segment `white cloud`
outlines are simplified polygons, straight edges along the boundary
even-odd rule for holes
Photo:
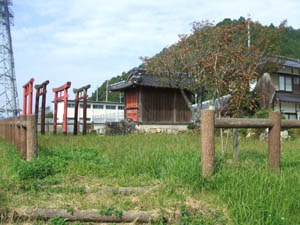
[[[16,59],[16,71],[19,90],[21,96],[21,85],[27,82],[33,73],[38,83],[50,78],[50,88],[57,86],[69,80],[73,81],[71,86],[76,87],[90,83],[95,86],[107,79],[140,64],[139,56],[151,56],[158,52],[164,47],[170,45],[178,40],[178,34],[190,32],[192,21],[199,21],[207,19],[217,22],[226,18],[238,18],[242,16],[246,17],[249,12],[252,18],[266,24],[273,22],[277,26],[283,19],[288,19],[290,25],[299,28],[298,11],[300,7],[300,2],[296,0],[268,0],[264,1],[258,0],[209,0],[163,0],[114,0],[110,1],[98,0],[14,0],[15,22],[16,26],[12,28],[13,36],[13,42]]]

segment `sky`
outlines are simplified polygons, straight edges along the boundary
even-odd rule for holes
[[[265,25],[273,23],[276,27],[286,18],[289,26],[300,29],[299,11],[300,5],[300,0],[180,0],[113,0],[109,1],[99,0],[13,0],[14,24],[11,29],[14,54],[16,75],[20,105],[21,107],[23,93],[22,86],[33,77],[36,85],[50,79],[48,87],[47,104],[52,106],[51,101],[55,98],[51,88],[59,87],[68,81],[72,83],[70,91],[70,99],[74,99],[73,88],[78,88],[91,83],[89,95],[106,80],[141,64],[140,56],[153,56],[164,48],[176,42],[179,34],[189,34],[192,22],[207,20],[217,23],[225,18],[237,19],[241,16],[247,18],[250,13],[252,21],[258,21]]]

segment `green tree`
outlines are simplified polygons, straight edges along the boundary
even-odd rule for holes
[[[193,114],[192,103],[185,95],[184,90],[186,89],[203,97],[204,93],[213,102],[221,96],[227,94],[231,94],[230,106],[230,110],[235,116],[239,116],[244,105],[250,107],[254,104],[255,100],[250,98],[250,83],[257,78],[262,71],[266,70],[275,69],[277,64],[273,62],[272,55],[277,55],[280,51],[281,29],[270,29],[258,23],[251,23],[251,28],[255,31],[251,46],[248,46],[248,24],[250,21],[242,19],[231,22],[226,20],[225,23],[215,26],[207,21],[203,22],[194,22],[191,35],[180,35],[180,40],[176,43],[168,48],[163,49],[160,53],[151,58],[147,57],[143,58],[146,65],[147,70],[166,83],[172,81],[180,90],[193,115],[194,120],[198,119],[199,114]],[[203,100],[200,96],[199,101]],[[200,110],[201,104],[198,104]],[[265,63],[260,63],[264,60]]]
[[[120,75],[113,77],[109,80],[104,81],[100,87],[98,89],[98,100],[101,101],[106,101],[106,93],[107,81],[109,85],[118,82],[127,80],[127,79],[132,71],[133,70],[128,70],[130,71],[124,72]],[[122,92],[110,92],[109,90],[108,97],[108,101],[115,102],[124,102],[124,93]],[[95,101],[96,99],[96,97],[97,91],[95,90],[89,99]],[[145,66],[142,64],[138,66],[141,68]]]

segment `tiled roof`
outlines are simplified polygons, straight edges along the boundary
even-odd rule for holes
[[[287,102],[296,103],[300,103],[300,94],[285,93],[283,92],[277,92],[276,94],[276,98],[279,99],[280,102]]]
[[[283,60],[285,60],[283,63],[284,66],[292,67],[296,68],[300,68],[300,60],[298,59],[294,59],[288,58]]]
[[[158,87],[163,88],[177,88],[174,82],[171,81],[167,83],[159,80],[159,78],[151,75],[147,74],[146,70],[141,68],[134,68],[132,73],[130,75],[126,81],[122,81],[114,84],[109,85],[109,90],[114,91],[118,91],[126,89],[131,87],[140,86]]]

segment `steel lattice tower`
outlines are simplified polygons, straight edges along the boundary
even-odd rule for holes
[[[13,4],[11,0],[0,0],[0,61],[0,117],[8,117],[15,116],[19,114],[19,105],[15,73],[13,52],[10,25],[13,25],[12,21],[13,17],[13,13],[9,7]]]

